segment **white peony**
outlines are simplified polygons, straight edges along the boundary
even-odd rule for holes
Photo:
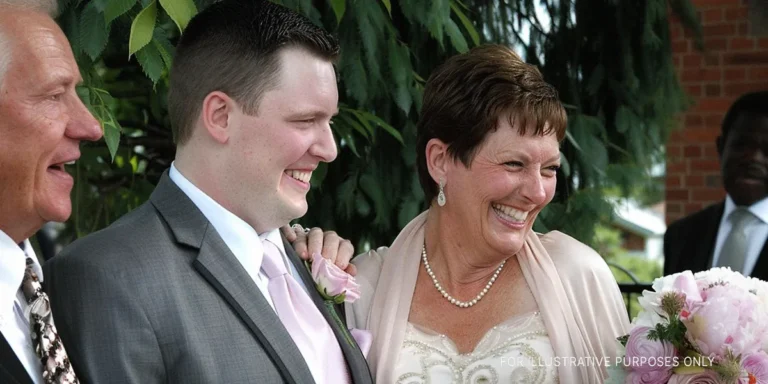
[[[644,290],[638,301],[643,309],[632,321],[632,327],[639,326],[655,327],[656,324],[662,323],[668,324],[668,315],[661,307],[661,301],[663,296],[670,292],[679,292],[688,293],[690,299],[701,300],[696,289],[694,281],[694,276],[691,271],[685,271],[655,279],[652,285],[653,291]],[[689,284],[682,284],[685,280]]]

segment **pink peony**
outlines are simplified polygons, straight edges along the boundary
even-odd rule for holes
[[[684,294],[685,302],[685,306],[682,313],[680,314],[681,318],[687,318],[695,309],[699,307],[703,299],[696,281],[693,275],[689,270],[677,276],[673,284],[674,289],[680,293]]]
[[[671,375],[671,371],[654,371],[642,372],[634,371],[629,373],[626,377],[624,383],[627,384],[666,384]]]
[[[751,381],[748,377],[740,379],[740,384],[749,384],[753,383],[762,384],[768,384],[768,355],[763,351],[749,355],[741,361],[742,370],[755,379],[755,381]]]
[[[761,312],[758,306],[758,298],[741,287],[730,285],[715,285],[704,292],[705,302],[692,316],[684,320],[687,330],[687,337],[699,350],[705,356],[723,358],[729,348],[735,355],[744,354],[751,354],[758,351],[768,331],[768,314]]]
[[[345,301],[352,303],[360,297],[360,288],[353,277],[330,261],[324,258],[320,254],[316,253],[312,255],[311,271],[312,276],[320,291],[329,296],[336,296],[345,293]]]
[[[720,384],[721,382],[718,375],[715,371],[711,370],[705,370],[704,372],[696,374],[681,375],[675,374],[670,377],[668,384]]]
[[[629,366],[631,370],[640,373],[646,373],[656,371],[668,372],[674,368],[674,359],[676,355],[676,351],[674,347],[670,342],[654,341],[648,339],[648,334],[651,329],[650,327],[634,327],[630,332],[626,347],[625,363]]]

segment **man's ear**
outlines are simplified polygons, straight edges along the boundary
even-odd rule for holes
[[[724,150],[725,140],[724,136],[721,135],[716,138],[716,147],[719,158],[722,158],[722,155]]]
[[[435,182],[435,183],[439,183],[441,179],[447,182],[447,176],[448,168],[453,159],[448,152],[448,145],[438,139],[434,138],[427,143],[425,150],[426,152],[426,159],[427,169],[430,175]]]
[[[229,96],[219,91],[215,91],[208,94],[205,98],[202,105],[201,118],[203,126],[208,135],[215,141],[223,144],[228,141],[230,134],[231,115],[236,107],[236,103]]]

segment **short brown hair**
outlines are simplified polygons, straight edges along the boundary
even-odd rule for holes
[[[277,84],[280,67],[278,52],[283,48],[298,47],[304,49],[317,56],[332,62],[339,56],[339,46],[337,40],[323,29],[315,25],[308,19],[289,9],[265,0],[224,0],[213,4],[199,13],[191,20],[177,44],[174,61],[170,74],[170,86],[168,100],[169,115],[173,131],[174,141],[178,144],[184,144],[191,136],[194,123],[201,111],[203,99],[214,90],[223,92],[242,104],[245,113],[256,114],[261,96]]]
[[[472,162],[476,151],[488,133],[496,129],[499,118],[508,116],[511,126],[517,124],[520,134],[524,135],[532,124],[536,135],[556,134],[558,141],[564,140],[567,121],[567,116],[554,87],[544,81],[542,75],[535,66],[526,63],[508,47],[500,45],[484,45],[474,48],[466,53],[451,57],[431,74],[425,87],[423,104],[417,130],[417,163],[420,182],[428,202],[437,195],[437,186],[429,174],[426,162],[426,146],[429,140],[436,138],[447,144],[449,153],[454,159],[458,159],[468,168]]]

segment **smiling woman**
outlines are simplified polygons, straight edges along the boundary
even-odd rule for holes
[[[370,330],[374,337],[369,359],[378,383],[407,383],[413,380],[446,383],[481,382],[572,383],[600,383],[608,376],[605,367],[581,364],[557,365],[542,363],[549,361],[587,361],[617,357],[615,338],[627,331],[628,319],[617,284],[604,260],[590,248],[563,233],[536,234],[531,229],[538,214],[554,197],[560,160],[559,142],[565,137],[566,115],[555,90],[545,82],[536,68],[525,63],[510,48],[489,44],[449,59],[430,76],[425,88],[424,103],[417,133],[417,157],[420,180],[430,207],[407,225],[389,248],[382,248],[354,258],[363,296],[353,304],[348,304],[347,318],[352,327]]]

